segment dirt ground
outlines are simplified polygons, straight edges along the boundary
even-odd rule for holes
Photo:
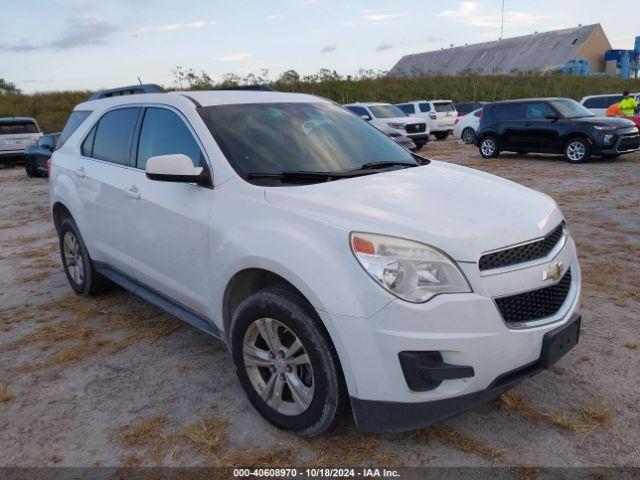
[[[429,157],[488,171],[547,193],[560,203],[578,247],[584,273],[582,338],[578,346],[551,369],[529,379],[497,401],[430,428],[408,434],[380,436],[358,433],[349,414],[338,429],[318,439],[302,440],[271,427],[251,407],[234,375],[230,358],[222,344],[118,288],[91,300],[74,296],[61,269],[56,236],[47,209],[47,179],[28,179],[21,168],[0,170],[0,448],[0,466],[135,466],[139,465],[224,466],[439,466],[510,465],[524,467],[535,476],[535,466],[640,466],[640,194],[640,154],[574,166],[557,157],[504,155],[494,160],[483,160],[474,148],[449,140],[429,143],[421,153]]]

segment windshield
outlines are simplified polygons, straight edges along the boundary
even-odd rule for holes
[[[396,117],[403,117],[408,116],[401,109],[394,105],[389,104],[385,105],[377,105],[369,106],[370,110],[376,118],[383,118],[381,119]]]
[[[417,165],[416,161],[409,152],[366,122],[344,109],[331,103],[259,103],[255,104],[238,104],[201,107],[199,112],[226,157],[240,175],[247,179],[248,174],[293,172],[342,172],[360,169],[363,165],[378,162],[399,162]]]
[[[572,118],[593,117],[595,115],[579,103],[574,100],[570,99],[561,99],[557,100],[552,100],[551,103],[555,108],[563,117],[568,119]]]

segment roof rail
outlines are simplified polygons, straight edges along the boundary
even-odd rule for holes
[[[223,87],[215,88],[215,90],[241,90],[262,91],[266,91],[271,92],[276,90],[265,84],[256,84],[254,85],[235,86]]]
[[[147,93],[163,93],[167,92],[160,86],[155,84],[143,84],[139,85],[134,85],[98,91],[91,96],[89,100],[94,100],[124,95]]]

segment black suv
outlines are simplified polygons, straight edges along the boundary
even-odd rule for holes
[[[592,155],[608,157],[613,157],[640,149],[640,136],[634,123],[628,119],[609,117],[598,117],[574,100],[563,98],[540,98],[515,100],[496,102],[486,105],[483,109],[475,142],[484,158],[492,158],[498,156],[501,150],[523,154],[530,152],[563,154],[569,162],[576,163],[587,161]]]

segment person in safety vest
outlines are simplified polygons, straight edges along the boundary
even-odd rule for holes
[[[633,115],[638,107],[638,105],[635,99],[629,95],[629,91],[623,91],[623,98],[619,104],[620,112],[624,115]]]
[[[615,103],[607,108],[605,115],[606,116],[616,116],[621,115],[619,103]]]

